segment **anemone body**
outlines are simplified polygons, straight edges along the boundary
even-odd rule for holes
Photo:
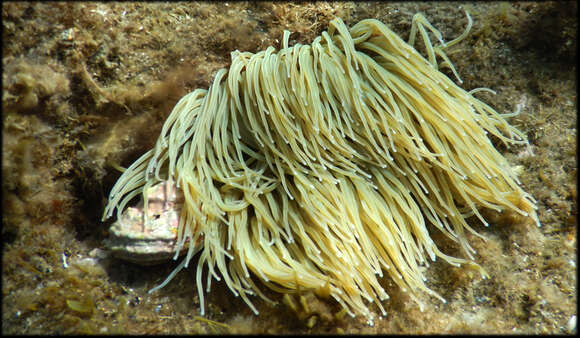
[[[426,286],[421,268],[438,257],[456,266],[475,263],[465,232],[474,232],[465,219],[473,215],[485,223],[477,208],[514,211],[537,220],[533,198],[521,189],[506,159],[495,149],[488,136],[493,135],[506,144],[526,143],[524,136],[506,122],[506,118],[459,86],[436,68],[435,53],[446,60],[443,42],[433,48],[425,32],[426,21],[420,16],[413,28],[425,37],[429,61],[378,20],[363,20],[349,29],[339,18],[332,21],[328,30],[309,45],[288,46],[289,33],[285,32],[281,50],[271,47],[258,53],[232,52],[231,66],[218,72],[209,90],[198,89],[182,98],[168,117],[154,149],[146,153],[124,172],[112,191],[104,216],[111,216],[116,207],[119,216],[129,201],[152,185],[172,178],[184,194],[185,202],[181,212],[177,253],[187,243],[202,243],[196,278],[203,313],[203,266],[207,266],[207,290],[212,278],[224,281],[235,295],[239,295],[257,312],[247,295],[262,295],[254,279],[277,291],[313,290],[333,297],[350,312],[373,318],[367,303],[374,302],[384,314],[381,302],[389,297],[380,283],[385,274],[414,298],[420,291],[439,297]],[[431,235],[438,230],[461,245],[467,258],[450,257],[439,250]],[[197,249],[192,245],[176,271],[188,265]]]

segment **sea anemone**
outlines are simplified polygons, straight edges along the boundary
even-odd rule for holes
[[[207,291],[213,278],[223,281],[257,313],[248,296],[256,293],[265,299],[250,274],[275,291],[284,293],[308,289],[334,298],[352,315],[374,316],[367,304],[374,302],[385,315],[381,302],[389,297],[380,283],[385,271],[403,291],[416,300],[421,291],[444,300],[425,285],[422,267],[439,257],[453,265],[470,265],[477,268],[465,231],[478,235],[465,220],[474,215],[487,225],[478,208],[513,211],[538,221],[534,199],[522,189],[505,158],[494,148],[489,135],[506,144],[526,144],[525,136],[504,120],[517,113],[500,114],[473,95],[481,88],[467,92],[438,70],[436,55],[459,77],[443,50],[465,38],[472,24],[456,39],[447,43],[420,13],[414,16],[409,44],[376,19],[363,20],[349,29],[339,17],[331,21],[327,30],[310,44],[289,46],[289,32],[285,31],[279,52],[272,47],[257,53],[232,51],[230,68],[219,70],[209,90],[197,89],[182,98],[167,119],[154,148],[143,155],[124,172],[111,191],[104,218],[111,217],[116,208],[118,219],[129,202],[141,194],[146,202],[149,186],[173,179],[184,194],[177,238],[176,256],[189,243],[187,255],[161,287],[190,262],[195,252],[200,251],[196,275],[202,315],[204,311],[202,269],[207,266]],[[440,251],[429,233],[439,231],[462,246],[467,258],[455,258]],[[421,56],[412,46],[418,31],[425,42],[427,58]],[[426,29],[431,30],[440,43],[432,46]]]

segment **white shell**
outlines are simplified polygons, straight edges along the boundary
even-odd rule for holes
[[[134,207],[128,207],[122,214],[121,218],[114,223],[109,230],[109,238],[105,240],[105,244],[115,257],[141,265],[151,265],[170,260],[175,255],[177,234],[180,214],[183,203],[183,196],[181,192],[172,181],[165,181],[148,188],[148,218],[145,222],[144,200],[142,200]],[[182,248],[181,253],[185,253],[187,245]]]

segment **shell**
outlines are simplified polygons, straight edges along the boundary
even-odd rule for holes
[[[149,188],[148,194],[147,219],[145,215],[144,201],[142,199],[135,207],[128,207],[123,213],[120,219],[113,223],[109,230],[109,237],[104,243],[114,256],[123,260],[142,265],[151,265],[170,260],[175,254],[177,242],[177,234],[179,222],[179,217],[183,203],[183,194],[172,181],[165,181]],[[175,258],[186,252],[188,247],[187,242]]]

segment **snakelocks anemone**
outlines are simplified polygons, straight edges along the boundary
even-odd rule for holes
[[[465,220],[472,215],[487,225],[478,208],[517,212],[538,222],[534,198],[523,190],[505,158],[494,148],[489,136],[506,144],[526,144],[525,136],[504,120],[518,113],[500,114],[473,95],[480,89],[464,90],[438,70],[437,57],[458,76],[444,51],[467,36],[472,22],[456,40],[445,43],[437,30],[420,14],[416,14],[408,44],[377,19],[362,20],[349,29],[338,17],[311,45],[289,45],[290,32],[284,32],[281,50],[270,47],[258,53],[232,51],[230,68],[219,70],[209,90],[197,89],[182,98],[167,119],[154,148],[144,154],[124,172],[111,191],[104,218],[121,214],[131,200],[141,195],[146,200],[148,187],[172,179],[184,195],[177,236],[176,254],[189,245],[186,256],[160,288],[189,263],[199,250],[196,280],[203,315],[204,309],[202,272],[207,268],[207,291],[212,278],[223,281],[257,313],[248,296],[256,294],[265,299],[255,280],[281,293],[309,290],[335,298],[351,315],[362,315],[372,320],[371,302],[385,315],[382,302],[389,297],[380,283],[386,274],[416,301],[422,292],[444,300],[426,286],[422,269],[438,257],[455,266],[470,266],[483,271],[473,260],[474,251],[467,242],[466,231],[478,235]],[[460,245],[467,258],[450,257],[440,250],[430,236],[439,231]],[[418,32],[424,40],[427,59],[412,47]],[[437,37],[438,44],[430,43],[428,29]]]

